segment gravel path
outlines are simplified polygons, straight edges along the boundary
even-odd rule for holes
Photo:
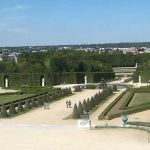
[[[38,108],[29,112],[18,116],[11,119],[0,119],[0,123],[5,124],[32,124],[49,125],[77,125],[77,120],[73,120],[73,119],[66,120],[65,118],[72,114],[73,108],[67,108],[66,107],[66,101],[69,100],[72,102],[72,107],[73,107],[76,102],[78,104],[79,101],[83,101],[85,99],[89,98],[93,96],[101,90],[95,89],[97,90],[86,90],[82,92],[78,92],[78,93],[73,95],[69,97],[63,98],[63,99],[50,104],[50,109],[48,109],[44,110],[42,106],[42,108]]]

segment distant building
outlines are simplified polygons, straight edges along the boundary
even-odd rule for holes
[[[18,57],[16,53],[14,51],[13,53],[7,54],[1,54],[1,59],[4,60],[8,61],[12,61],[16,63],[18,62]]]

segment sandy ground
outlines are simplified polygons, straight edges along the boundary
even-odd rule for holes
[[[83,101],[85,99],[90,98],[100,91],[101,90],[86,90],[82,92],[78,92],[78,94],[75,94],[69,97],[64,98],[60,101],[55,102],[50,104],[50,109],[48,109],[44,110],[43,107],[41,108],[36,109],[22,115],[15,117],[11,119],[0,119],[0,124],[31,124],[48,125],[76,125],[76,120],[66,120],[65,118],[72,114],[73,110],[73,107],[76,102],[78,104],[79,101]],[[72,102],[72,108],[66,108],[66,101],[69,100]]]
[[[4,89],[3,90],[0,86],[0,93],[6,93],[13,92],[17,92],[17,90]]]
[[[39,128],[41,127],[33,128],[15,128],[2,127],[4,128],[0,128],[0,149],[3,150],[37,150],[128,150],[126,149],[135,150],[147,150],[150,148],[150,144],[148,144],[148,141],[146,132],[136,130],[118,129],[107,129],[93,130],[89,130],[73,128]]]
[[[0,150],[61,150],[116,150],[128,150],[126,149],[135,150],[150,150],[150,144],[148,144],[148,134],[144,131],[129,129],[100,129],[96,130],[82,129],[77,128],[77,120],[65,120],[64,118],[71,114],[73,108],[66,108],[66,103],[65,105],[66,100],[71,100],[73,104],[88,98],[92,96],[100,90],[86,90],[79,93],[50,104],[50,110],[44,110],[43,108],[39,108],[22,115],[16,117],[12,119],[0,119]],[[98,121],[97,119],[99,114],[124,90],[122,90],[117,93],[105,103],[94,113],[90,116],[93,125],[104,125],[107,121]],[[146,119],[150,119],[150,111],[144,112],[132,115],[130,118],[137,118],[143,117],[146,121]],[[111,125],[116,124],[114,125],[120,126],[121,122],[119,117],[119,119],[113,119],[107,123]],[[144,117],[142,113],[145,113]]]

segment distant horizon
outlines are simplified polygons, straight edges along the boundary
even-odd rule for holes
[[[21,45],[7,46],[0,46],[0,48],[2,48],[5,47],[3,48],[8,47],[51,47],[55,46],[53,47],[64,46],[78,46],[82,45],[80,46],[85,45],[100,45],[115,44],[130,44],[145,43],[150,43],[150,41],[144,41],[146,42],[141,41],[143,42],[113,42],[99,43],[89,43],[85,44],[87,43],[77,44],[63,44],[49,45],[48,44],[42,45]]]

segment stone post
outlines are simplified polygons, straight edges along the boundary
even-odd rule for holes
[[[8,80],[9,79],[5,78],[5,87],[8,88]]]
[[[42,81],[42,87],[46,86],[45,85],[45,78],[43,76]]]
[[[139,83],[141,83],[141,75],[139,75]]]
[[[87,84],[87,76],[84,77],[85,84]]]

